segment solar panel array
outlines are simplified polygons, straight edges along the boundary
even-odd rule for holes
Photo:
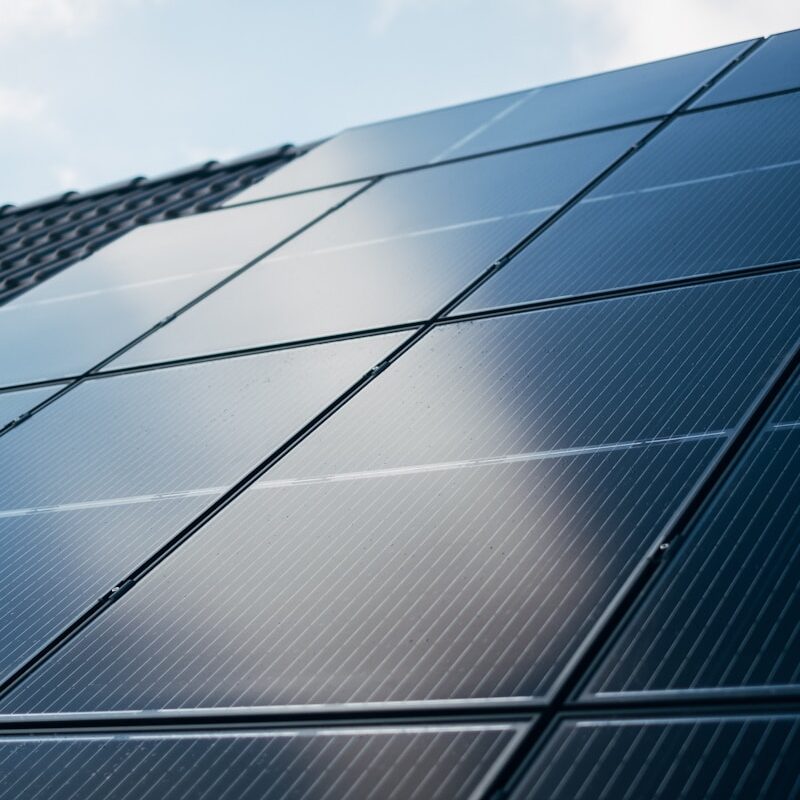
[[[800,31],[346,131],[266,177],[214,212],[139,228],[0,309],[0,332],[21,344],[0,354],[0,535],[3,539],[0,634],[0,798],[274,798],[733,798],[800,796],[800,287],[800,141]]]

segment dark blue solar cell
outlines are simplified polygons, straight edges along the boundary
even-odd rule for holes
[[[387,178],[221,289],[112,363],[111,368],[386,326],[429,318],[639,138],[646,129],[638,127],[441,166]]]
[[[314,728],[242,732],[109,734],[13,737],[0,738],[0,799],[47,798],[54,800],[105,800],[111,797],[134,797],[146,800],[354,800],[369,797],[397,800],[470,798],[488,771],[514,740],[519,728],[510,724],[466,725],[459,726]]]
[[[753,798],[796,798],[800,792],[800,776],[796,756],[800,741],[800,718],[794,714],[745,716],[727,717],[696,716],[683,718],[654,718],[564,720],[511,796],[515,800],[572,800],[578,798],[623,798],[627,800],[672,800],[679,797],[688,800],[749,800]]]
[[[6,675],[191,521],[199,512],[256,465],[389,352],[402,339],[392,335],[87,381],[0,438],[0,539],[4,543],[0,571],[0,606],[10,613],[0,615],[0,675]]]
[[[288,164],[228,202],[239,203],[303,189],[367,177],[455,158],[668,114],[747,47],[745,42],[533,89],[460,106],[349,129]]]
[[[42,402],[59,390],[64,385],[52,385],[22,390],[0,393],[0,430],[17,418]]]
[[[712,508],[703,516],[674,560],[590,682],[588,693],[604,697],[633,693],[675,692],[686,693],[741,689],[769,691],[783,687],[800,691],[800,592],[797,577],[800,572],[800,546],[797,535],[800,524],[800,418],[796,388],[725,485]]]
[[[73,376],[85,372],[229,274],[257,257],[352,193],[352,187],[303,195],[299,197],[142,226],[0,308],[0,338],[15,345],[0,349],[0,386]]]
[[[800,95],[791,95],[683,117],[657,136],[463,303],[456,311],[468,311],[593,292],[780,262],[800,258],[800,145],[793,132],[800,123]]]
[[[700,107],[715,103],[722,103],[772,92],[788,90],[800,87],[800,29],[775,35],[771,37],[697,101],[693,106]]]
[[[416,701],[543,696],[552,689],[591,628],[796,338],[800,309],[800,273],[731,282],[438,327],[365,388],[8,696],[1,707],[8,713]]]

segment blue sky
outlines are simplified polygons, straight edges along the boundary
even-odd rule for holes
[[[291,0],[0,0],[0,202],[20,203],[71,188],[83,189],[140,174],[152,175],[211,158],[225,159],[281,143],[313,140],[352,125],[513,90],[800,26],[800,5],[794,0],[365,0]]]

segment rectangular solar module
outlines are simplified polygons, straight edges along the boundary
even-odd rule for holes
[[[798,32],[790,33],[344,131],[232,199],[227,209],[139,228],[0,309],[0,334],[13,343],[0,357],[0,797],[17,798],[410,798],[735,798],[800,796],[797,705],[800,700],[800,457],[800,189]]]

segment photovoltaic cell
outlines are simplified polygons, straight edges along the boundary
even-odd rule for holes
[[[0,706],[5,713],[286,705],[524,697],[547,694],[570,657],[796,337],[800,276],[791,273],[440,327],[410,350],[8,696]]]
[[[322,185],[356,179],[460,157],[668,114],[747,47],[749,43],[740,43],[643,65],[541,87],[488,100],[347,130],[273,173],[229,202],[238,203]]]
[[[487,771],[513,740],[517,731],[514,725],[487,725],[279,730],[226,733],[133,734],[7,737],[0,739],[0,799],[100,800],[111,797],[134,797],[144,800],[347,800],[370,797],[396,800],[469,798]]]
[[[800,792],[800,785],[795,758],[800,739],[800,719],[795,715],[758,716],[667,718],[612,720],[563,721],[552,739],[540,754],[512,796],[513,800],[572,800],[594,798],[669,800],[679,797],[688,800],[748,800],[752,798],[795,798]]]
[[[633,693],[718,691],[800,689],[800,592],[797,581],[800,559],[797,533],[800,520],[800,395],[797,387],[773,418],[678,553],[662,579],[634,617],[591,681],[588,693],[604,697]]]
[[[0,393],[0,430],[20,416],[33,408],[61,389],[63,385],[49,385],[51,386],[40,387],[17,391]]]
[[[591,137],[505,153],[386,178],[208,298],[113,362],[110,367],[140,364],[427,319],[545,219],[567,199],[641,137],[648,128],[638,126]]]
[[[217,211],[182,219],[142,226],[0,308],[0,338],[15,344],[0,351],[0,382],[3,386],[82,374],[236,269],[255,258],[349,195],[354,187],[330,190],[242,208]]]
[[[457,310],[461,312],[610,289],[792,260],[800,257],[800,146],[793,132],[800,123],[800,95],[789,95],[682,117],[659,134],[471,296]]]
[[[0,675],[10,672],[192,520],[198,513],[273,451],[399,343],[398,336],[386,336],[87,381],[0,438],[0,539],[3,543],[1,606],[10,612],[0,617]]]
[[[789,90],[800,87],[800,29],[771,36],[767,41],[699,99],[693,106],[698,107],[716,103],[728,102],[772,92]]]

